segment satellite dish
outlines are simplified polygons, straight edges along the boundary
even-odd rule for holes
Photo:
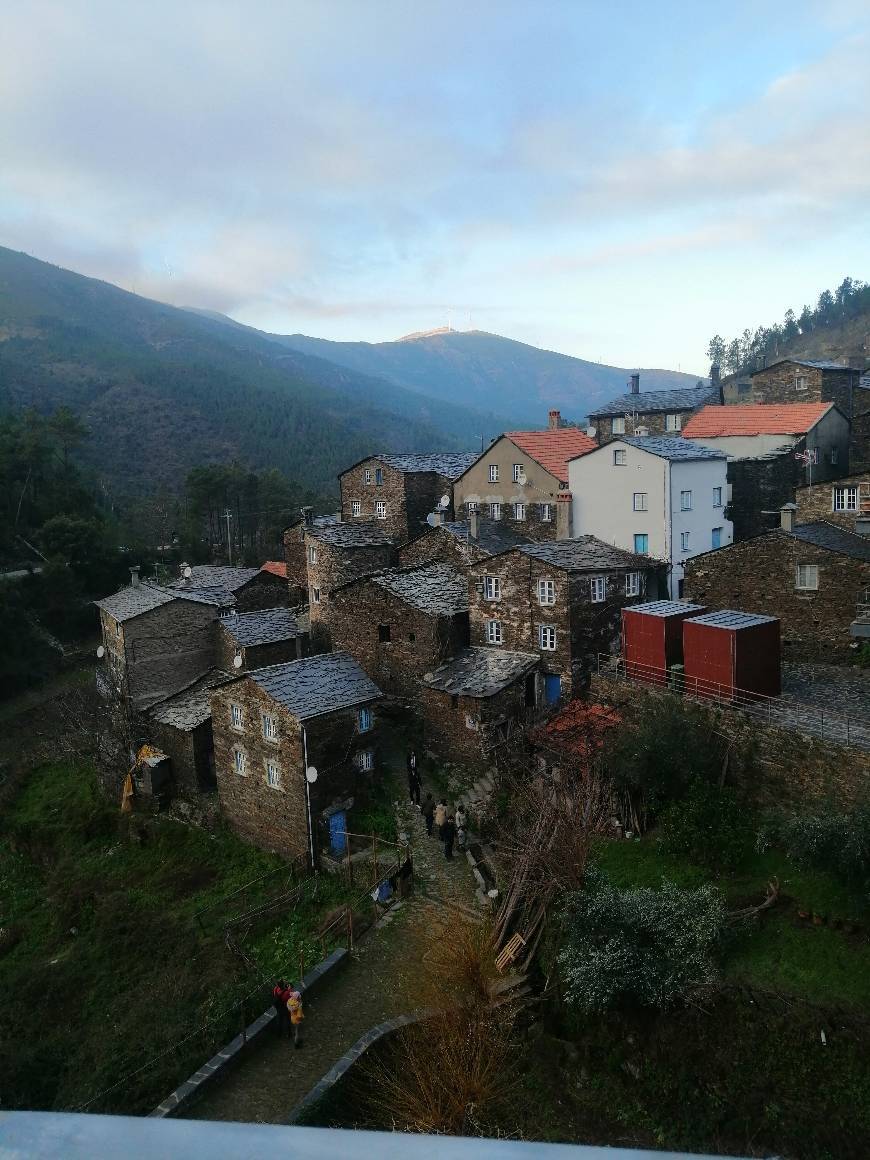
[[[429,526],[432,527],[436,526],[437,521],[436,517],[434,513],[429,513],[426,518],[426,521]]]
[[[308,766],[305,772],[306,779],[309,784],[313,784],[317,781],[318,775],[317,769],[313,766]]]
[[[241,668],[243,662],[241,654],[236,654],[233,660],[233,666],[237,669]]]
[[[186,579],[190,579],[192,575],[192,568],[189,566],[185,566],[183,570],[183,577]]]
[[[440,504],[441,508],[445,508],[449,507],[450,501],[450,497],[446,494],[441,497]]]
[[[105,654],[105,649],[103,645],[99,645],[96,651],[96,654],[99,659],[103,658]]]

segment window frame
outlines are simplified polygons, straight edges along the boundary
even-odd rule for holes
[[[384,478],[383,474],[383,470],[381,467],[375,468],[375,486],[382,486]]]
[[[486,622],[486,638],[487,644],[499,645],[504,643],[503,623],[497,619],[488,619]]]
[[[271,758],[265,759],[266,783],[267,787],[277,790],[283,791],[283,787],[281,783],[281,768],[279,763]],[[272,780],[272,773],[273,769],[275,780]]]
[[[625,435],[625,425],[626,421],[624,416],[614,416],[611,420],[611,435]]]
[[[310,603],[320,605],[321,603],[321,588],[312,585],[310,592]]]
[[[361,516],[361,501],[357,500],[351,500],[351,514],[352,518]]]
[[[557,633],[556,626],[547,624],[542,624],[538,626],[538,646],[541,651],[553,652],[557,650]]]
[[[361,750],[356,753],[354,757],[354,763],[360,772],[371,772],[374,768],[374,750],[370,748],[369,749]]]
[[[484,599],[489,601],[496,602],[501,600],[501,577],[487,574],[484,577]]]
[[[648,493],[644,492],[633,492],[633,511],[638,512],[644,512],[648,511]]]
[[[277,743],[279,739],[277,725],[277,719],[273,713],[267,713],[261,710],[261,735],[264,740],[273,743]]]
[[[488,482],[493,483],[499,482],[499,464],[488,464]]]
[[[498,502],[494,502],[489,504],[490,510],[490,519],[497,521],[501,520],[502,516],[502,503]]]
[[[307,547],[307,561],[309,565],[317,565],[317,549],[316,545],[309,543]]]
[[[234,770],[237,776],[245,777],[248,775],[247,770],[247,753],[242,749],[237,747],[233,749],[234,766]]]
[[[590,603],[602,603],[606,602],[607,596],[607,577],[604,575],[590,577]]]
[[[554,579],[548,578],[539,578],[538,583],[538,602],[541,607],[553,607],[556,603],[556,583]]]
[[[683,512],[693,511],[693,489],[686,489],[680,491],[680,511]]]
[[[526,504],[524,503],[517,502],[513,504],[513,518],[518,521],[525,521],[526,517]]]
[[[857,512],[859,505],[859,489],[857,485],[841,485],[832,487],[832,512]],[[843,501],[842,505],[838,505],[837,500],[837,492],[841,493]]]
[[[722,498],[723,488],[720,486],[713,488],[713,508],[721,508],[723,505]]]
[[[795,391],[804,391],[808,390],[808,376],[804,374],[795,373]]]
[[[817,592],[819,589],[819,564],[796,564],[795,583],[795,590],[802,592]],[[815,582],[814,584],[801,584],[801,572],[811,570],[813,574]]]
[[[239,732],[245,732],[244,721],[244,714],[243,707],[231,701],[230,706],[230,724],[231,728]]]
[[[613,466],[627,466],[627,451],[624,449],[614,449],[613,451],[612,462]]]
[[[634,553],[638,555],[649,555],[649,537],[648,533],[634,533],[633,535]],[[644,540],[644,545],[642,548],[638,546],[638,540]]]
[[[689,552],[691,549],[690,531],[681,531],[680,536],[680,552]]]
[[[665,422],[665,432],[677,432],[681,431],[682,417],[680,413],[666,413]]]
[[[626,597],[640,596],[641,592],[641,572],[637,571],[634,571],[625,573],[624,582],[624,593]]]
[[[364,482],[367,486],[372,484],[372,470],[368,468],[364,470]]]
[[[553,504],[544,502],[539,505],[539,517],[542,522],[553,522]]]
[[[358,732],[361,734],[369,732],[374,728],[374,715],[373,710],[369,707],[364,706],[359,709],[357,715]]]
[[[512,481],[515,483],[520,483],[521,476],[524,476],[523,464],[515,464],[512,465]]]
[[[479,508],[478,501],[466,501],[465,504],[466,515],[473,513],[478,512]]]
[[[384,500],[377,500],[375,503],[375,519],[386,520],[387,516],[387,502]]]

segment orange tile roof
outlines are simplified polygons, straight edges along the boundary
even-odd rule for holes
[[[777,435],[806,434],[833,404],[827,402],[787,404],[757,404],[725,406],[706,406],[696,413],[682,429],[682,435],[687,438],[771,434]]]
[[[529,737],[537,745],[588,761],[602,747],[606,732],[620,723],[621,718],[617,711],[608,706],[596,703],[588,704],[579,700],[571,700],[558,714],[545,724],[530,732]]]
[[[261,567],[260,571],[270,573],[283,579],[287,579],[287,567],[286,562],[278,561],[267,561]]]
[[[515,444],[561,482],[568,483],[568,460],[597,449],[598,444],[578,428],[559,428],[554,430],[538,431],[517,431],[505,433]]]

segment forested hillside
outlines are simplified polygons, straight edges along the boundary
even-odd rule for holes
[[[148,300],[0,247],[0,409],[8,412],[35,406],[42,414],[66,404],[94,435],[82,449],[85,464],[97,473],[104,492],[118,498],[166,487],[178,492],[188,471],[198,464],[238,461],[249,470],[277,469],[314,491],[335,491],[335,474],[343,466],[375,450],[403,451],[472,448],[481,431],[495,432],[495,421],[469,408],[444,403],[287,348],[256,332]]]

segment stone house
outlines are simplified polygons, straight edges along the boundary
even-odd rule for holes
[[[376,455],[368,457],[351,466],[339,475],[341,494],[341,518],[346,524],[375,522],[397,546],[417,536],[424,529],[428,515],[439,506],[448,518],[452,516],[452,492],[454,482],[477,457],[472,454],[436,453],[432,454]],[[448,499],[446,505],[439,504],[444,496]]]
[[[666,391],[639,392],[639,374],[633,374],[631,378],[629,393],[616,398],[590,412],[589,419],[591,426],[595,428],[598,443],[604,445],[613,439],[628,436],[648,436],[677,435],[693,414],[705,406],[722,404],[721,388],[718,382],[691,388],[684,388]]]
[[[468,647],[451,660],[423,677],[420,701],[426,746],[444,760],[466,768],[481,769],[491,765],[500,746],[510,745],[528,723],[537,719],[540,711],[540,680],[536,671],[540,662],[537,654],[486,648]]]
[[[180,576],[165,586],[174,591],[197,591],[230,594],[234,599],[234,607],[243,612],[288,605],[287,585],[271,571],[260,568],[238,567],[219,565],[195,565],[191,567],[182,563]]]
[[[578,534],[590,534],[626,550],[665,562],[670,570],[668,594],[673,600],[681,596],[685,562],[695,554],[732,543],[734,527],[724,512],[727,499],[727,459],[725,454],[680,437],[623,437],[612,440],[601,448],[568,463],[574,506],[574,525]]]
[[[847,472],[849,457],[849,421],[833,403],[812,402],[785,404],[759,404],[704,408],[690,419],[683,429],[683,437],[728,455],[728,513],[734,525],[734,541],[748,538],[770,529],[782,505],[794,501],[794,490],[812,478],[819,481],[836,478]],[[796,458],[796,453],[813,452],[817,461],[810,465]]]
[[[398,562],[402,567],[442,560],[451,564],[460,571],[466,571],[470,564],[477,561],[529,542],[528,538],[504,521],[494,521],[480,517],[474,510],[466,520],[440,522],[430,528],[421,536],[399,549]]]
[[[559,411],[550,411],[547,431],[516,431],[503,434],[456,480],[453,493],[456,513],[467,518],[472,514],[503,522],[529,540],[565,539],[571,536],[571,498],[568,488],[568,460],[595,449],[595,442],[578,428],[563,425]]]
[[[150,743],[164,752],[170,759],[175,791],[190,796],[213,790],[216,784],[214,769],[214,750],[211,719],[210,695],[213,689],[232,679],[232,672],[213,669],[181,691],[151,706],[142,717],[142,728]]]
[[[330,630],[334,646],[351,654],[368,674],[386,693],[409,700],[418,698],[422,674],[436,668],[468,644],[468,580],[448,562],[435,561],[403,568],[393,568],[358,579],[333,590],[330,608]]]
[[[685,584],[686,598],[712,608],[730,608],[777,617],[781,620],[784,651],[794,659],[840,661],[850,659],[851,627],[864,591],[870,586],[870,539],[825,520],[796,524],[794,504],[783,508],[781,527],[716,552],[701,554],[687,562]]]
[[[850,439],[849,467],[852,472],[865,472],[870,471],[870,409],[857,412],[853,415],[851,428]],[[861,404],[870,407],[870,391],[867,391],[867,402]]]
[[[233,610],[221,617],[217,626],[217,664],[227,671],[246,671],[300,658],[308,653],[308,631],[304,624],[300,624],[300,612],[282,606],[253,612],[237,613]]]
[[[365,801],[377,772],[380,725],[377,709],[382,693],[351,656],[337,651],[249,672],[212,691],[211,707],[217,787],[222,810],[230,825],[243,837],[261,848],[317,864],[318,854],[333,835],[353,828],[349,812]],[[309,782],[305,771],[316,770],[316,780]]]
[[[870,520],[870,468],[864,471],[841,478],[833,482],[823,482],[801,487],[796,490],[797,517],[802,524],[820,519],[839,525],[851,531],[861,531],[865,521]]]
[[[827,360],[782,359],[751,374],[752,392],[747,402],[756,403],[833,402],[847,418],[851,419],[856,409],[854,405],[856,392],[860,390],[860,371],[844,363]]]
[[[285,561],[284,560],[289,606],[295,607],[309,603],[309,591],[306,534],[308,530],[321,528],[339,522],[339,514],[315,516],[311,507],[306,507],[302,509],[300,518],[294,521],[283,533]]]
[[[469,570],[470,635],[473,646],[539,656],[543,699],[550,705],[575,695],[596,655],[618,648],[622,608],[632,603],[657,597],[665,581],[662,564],[603,542],[590,535],[569,540],[524,545],[472,565]]]

